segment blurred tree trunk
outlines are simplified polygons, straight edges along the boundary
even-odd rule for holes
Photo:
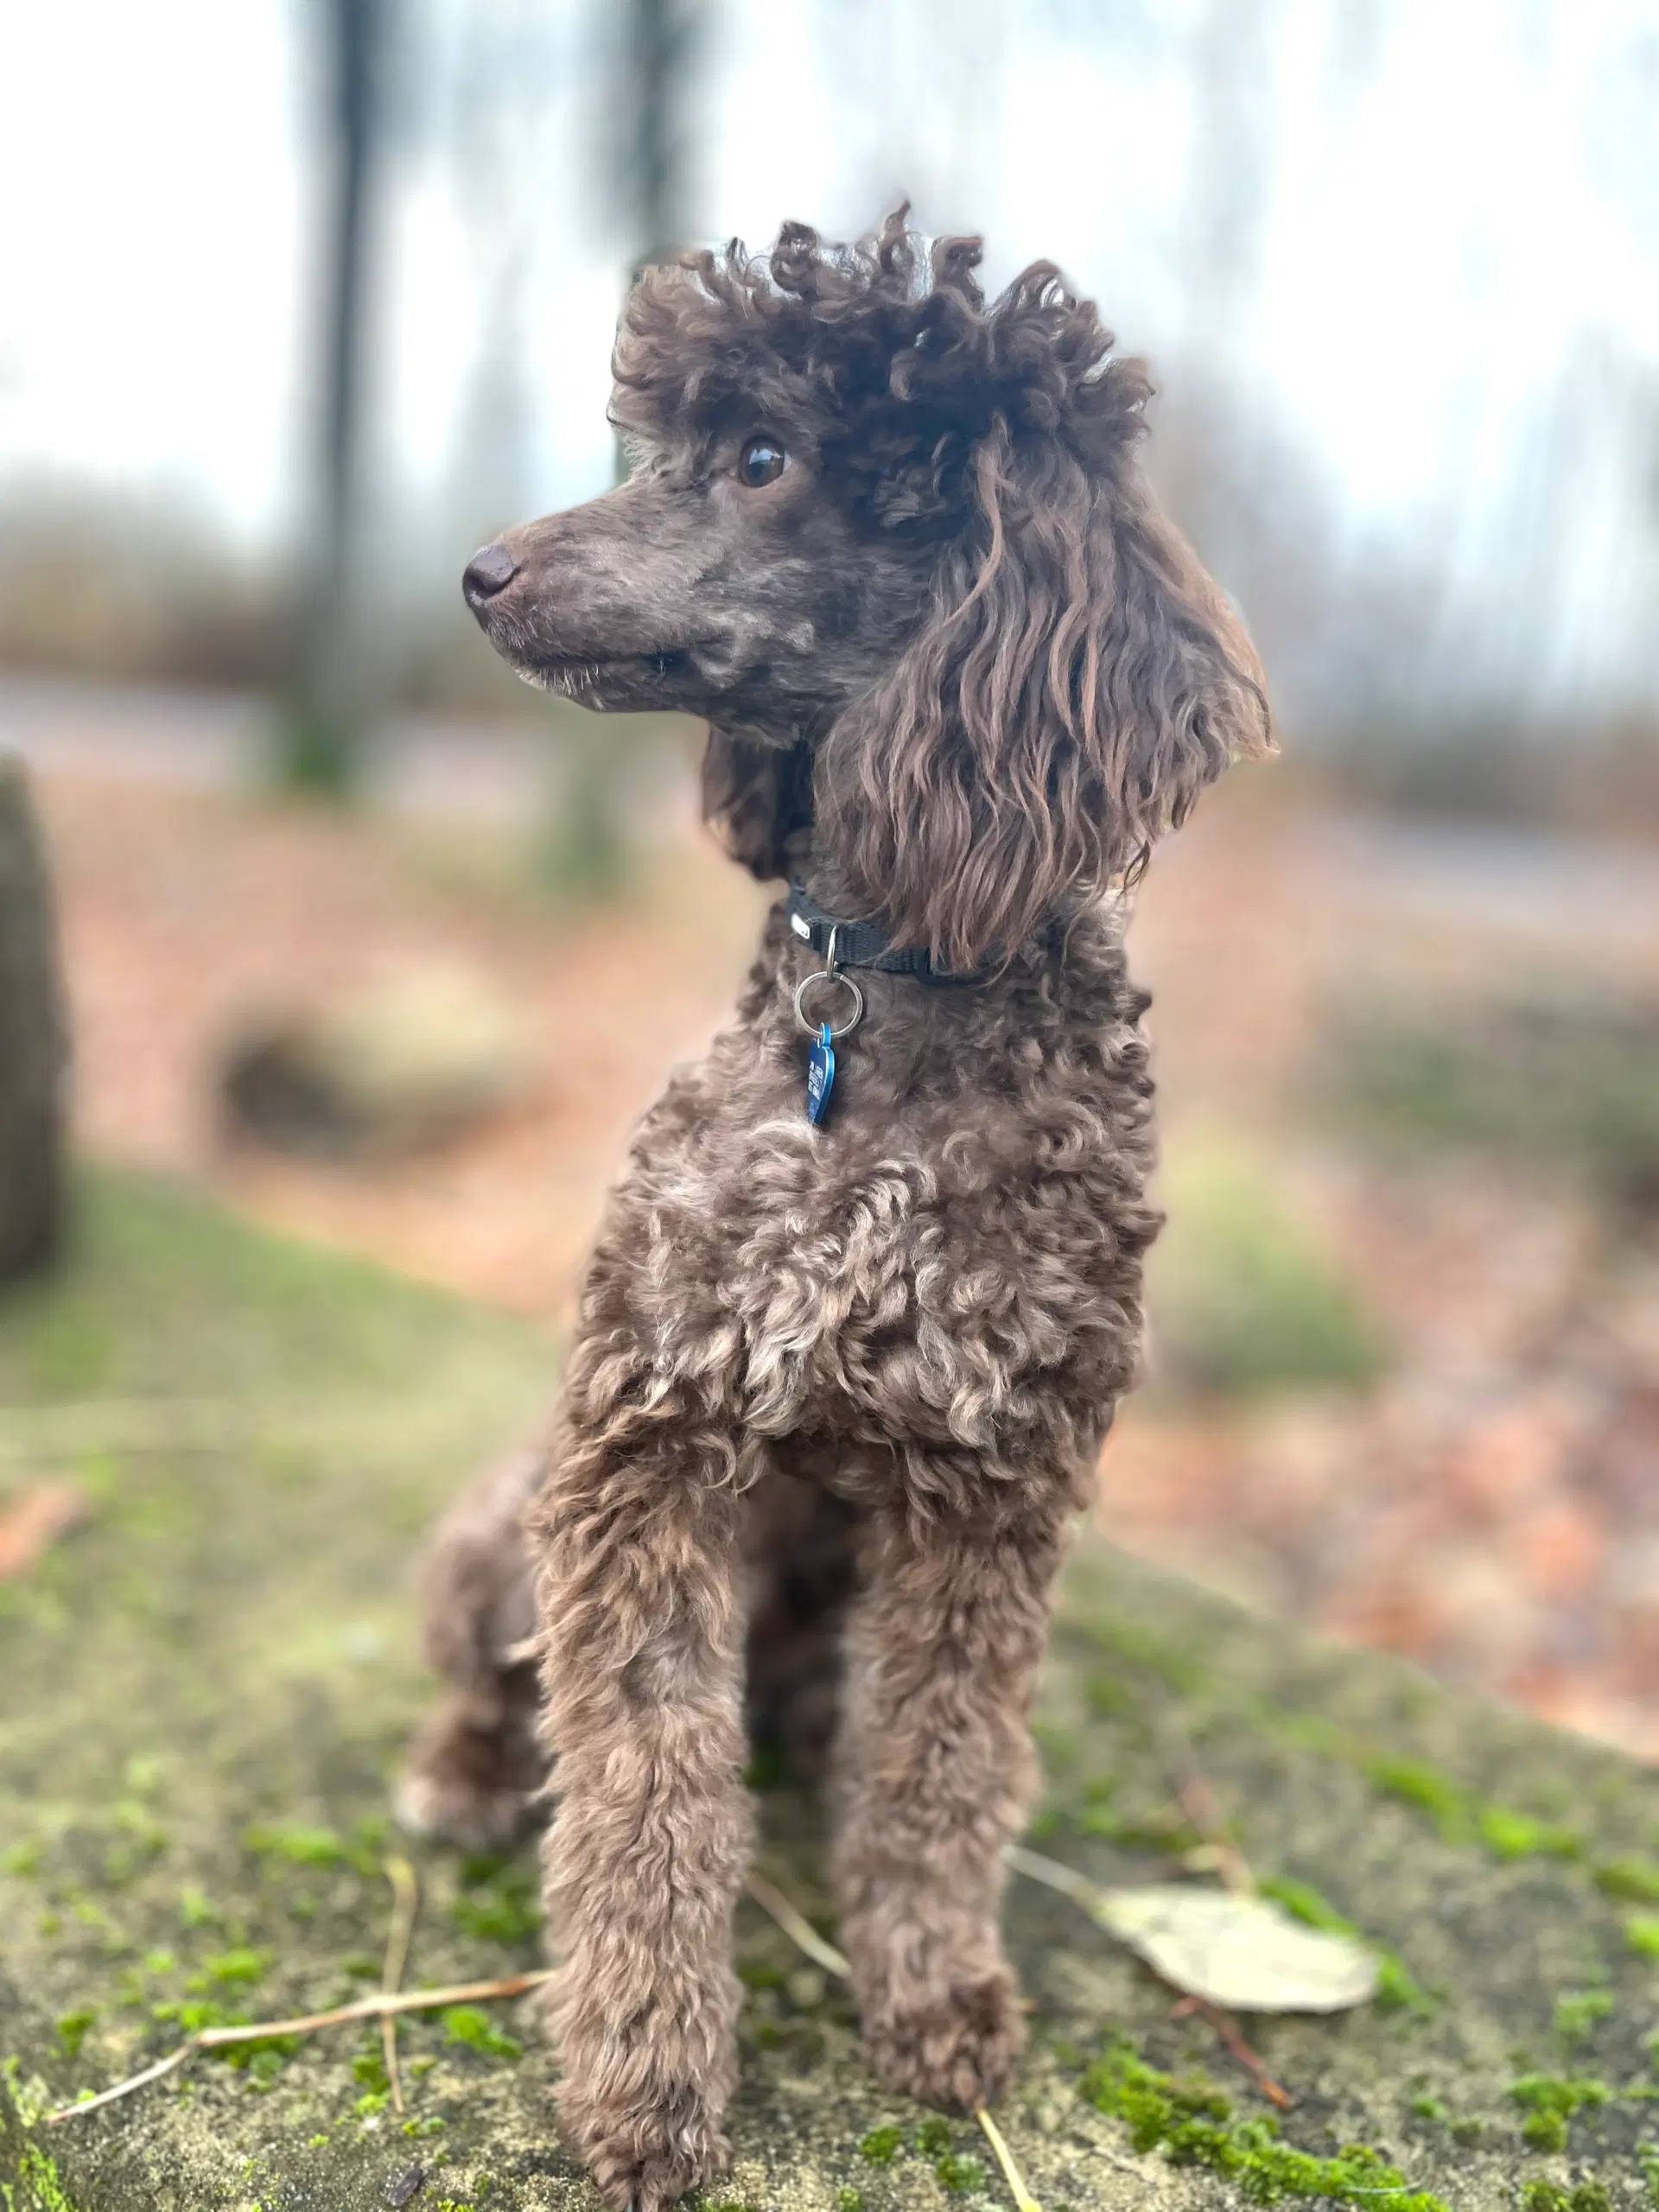
[[[620,38],[621,135],[616,155],[619,191],[629,244],[628,284],[683,243],[686,226],[684,92],[699,31],[698,0],[623,0],[618,12]],[[569,766],[547,856],[547,870],[556,886],[581,895],[601,896],[618,888],[628,866],[626,818],[635,766],[635,749],[622,734],[626,724],[592,724],[570,738]],[[620,482],[626,471],[619,442],[616,473]]]
[[[361,397],[372,196],[380,114],[386,24],[385,0],[314,0],[326,27],[331,174],[324,254],[315,540],[304,577],[304,627],[298,686],[283,728],[279,774],[285,782],[335,793],[350,787],[366,700],[361,616]]]
[[[22,765],[0,757],[0,1282],[12,1281],[48,1263],[59,1244],[63,1220],[62,1100],[67,1038],[58,969],[54,920],[47,862]]]

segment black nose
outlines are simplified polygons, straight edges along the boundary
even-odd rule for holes
[[[490,544],[475,552],[463,575],[463,594],[469,604],[475,605],[497,594],[512,581],[518,567],[513,556],[501,544]]]

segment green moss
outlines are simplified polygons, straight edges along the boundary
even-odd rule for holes
[[[1623,1925],[1626,1945],[1639,1955],[1652,1959],[1659,1959],[1659,1914],[1634,1914],[1625,1916]]]
[[[454,1904],[454,1919],[458,1929],[468,1936],[509,1944],[528,1942],[539,1931],[543,1919],[538,1884],[533,1868],[516,1862],[470,1861],[462,1874],[468,1885]]]
[[[1192,1694],[1205,1686],[1206,1670],[1198,1655],[1185,1645],[1136,1621],[1096,1612],[1083,1625],[1089,1640],[1110,1654],[1119,1662],[1151,1676],[1179,1693]],[[1122,1696],[1121,1682],[1116,1694],[1104,1688],[1112,1677],[1090,1676],[1090,1699]],[[1125,1710],[1141,1711],[1143,1700],[1132,1696]]]
[[[1583,2108],[1598,2108],[1611,2102],[1613,2093],[1607,2084],[1592,2077],[1567,2078],[1534,2074],[1520,2077],[1510,2084],[1508,2093],[1511,2100],[1526,2110],[1554,2110],[1569,2118]]]
[[[789,1978],[783,1969],[770,1962],[740,1962],[735,1969],[738,1978],[746,1988],[754,1993],[784,1989]]]
[[[1480,1839],[1498,1859],[1508,1860],[1535,1856],[1575,1858],[1582,1851],[1582,1839],[1576,1831],[1562,1824],[1548,1822],[1498,1804],[1479,1808],[1474,1818]]]
[[[1605,1860],[1596,1866],[1593,1877],[1599,1887],[1608,1896],[1625,1902],[1659,1904],[1659,1861],[1637,1854],[1628,1854]]]
[[[346,1863],[348,1855],[345,1843],[334,1829],[319,1826],[259,1823],[250,1826],[243,1832],[243,1844],[255,1854],[296,1866],[336,1866]]]
[[[1636,2145],[1636,2156],[1645,2182],[1649,2200],[1656,2205],[1659,2205],[1659,2145],[1644,2139]]]
[[[58,2042],[66,2056],[73,2058],[78,2056],[88,2031],[98,2018],[97,2008],[89,2005],[84,2005],[61,2014],[54,2024]]]
[[[1171,2164],[1204,2168],[1236,2179],[1247,2203],[1270,2204],[1299,2196],[1372,2209],[1372,2212],[1449,2212],[1441,2198],[1410,2188],[1398,2171],[1367,2145],[1346,2145],[1332,2158],[1305,2152],[1282,2142],[1274,2117],[1234,2119],[1226,2096],[1205,2080],[1183,2081],[1147,2065],[1128,2043],[1119,2040],[1084,2070],[1081,2092],[1096,2108],[1123,2120],[1133,2148],[1142,2155],[1160,2148]]]
[[[17,2161],[17,2187],[0,2183],[0,2202],[3,2202],[4,2212],[81,2212],[66,2189],[54,2160],[35,2144],[24,2144]]]
[[[487,2056],[513,2060],[523,2057],[524,2045],[514,2037],[499,2031],[484,2011],[476,2005],[448,2006],[439,2016],[448,2040]]]
[[[1585,2040],[1598,2024],[1610,2017],[1615,2010],[1615,2000],[1611,1992],[1599,1988],[1561,1993],[1555,2001],[1553,2016],[1553,2028],[1564,2043],[1570,2044]]]
[[[1508,2094],[1523,2111],[1522,2138],[1530,2148],[1544,2153],[1561,2152],[1567,2145],[1569,2120],[1582,2109],[1602,2107],[1611,2101],[1612,2093],[1607,2084],[1592,2078],[1572,2079],[1535,2074],[1521,2077],[1510,2084]]]
[[[950,2151],[953,2133],[949,2121],[941,2116],[935,2114],[925,2118],[917,2128],[914,2147],[925,2157],[937,2158]]]
[[[977,2157],[967,2153],[948,2152],[938,2159],[933,2171],[946,2190],[964,2191],[978,2189],[986,2179],[986,2168]]]
[[[382,2046],[378,2037],[367,2044],[353,2058],[351,2069],[353,2079],[371,2091],[389,2092],[390,2081]]]
[[[872,2164],[889,2165],[903,2146],[903,2133],[899,2126],[889,2123],[878,2126],[869,2130],[860,2139],[857,2145],[859,2155]]]
[[[36,1839],[26,1839],[9,1846],[0,1853],[0,1872],[17,1876],[32,1877],[40,1872],[42,1858],[41,1847]]]
[[[175,2022],[188,2035],[208,2027],[251,2024],[251,2016],[245,2011],[230,2009],[216,1999],[196,1998],[158,2003],[150,2009],[155,2020]]]
[[[205,1987],[209,1981],[226,1986],[251,1986],[263,1979],[272,1963],[274,1954],[269,1950],[241,1947],[210,1955],[204,1962],[201,1976],[192,1976],[187,1982],[187,1988]]]
[[[864,2199],[860,2190],[849,2185],[842,2185],[836,2190],[836,2212],[862,2212]]]
[[[778,1790],[788,1782],[791,1771],[786,1750],[776,1738],[768,1738],[754,1744],[745,1770],[744,1779],[746,1787],[759,1793]]]
[[[1365,1770],[1369,1779],[1380,1793],[1427,1813],[1447,1841],[1465,1842],[1479,1828],[1467,1795],[1455,1782],[1424,1762],[1385,1756],[1370,1760]]]
[[[1500,1803],[1484,1802],[1450,1776],[1427,1761],[1378,1751],[1318,1713],[1287,1713],[1266,1700],[1256,1700],[1251,1706],[1252,1718],[1268,1732],[1314,1755],[1332,1758],[1359,1771],[1382,1796],[1424,1812],[1446,1842],[1460,1846],[1478,1844],[1503,1862],[1535,1857],[1573,1860],[1584,1855],[1585,1838],[1578,1828]],[[1595,1880],[1608,1894],[1659,1902],[1659,1864],[1635,1856],[1605,1861],[1595,1869]]]
[[[1414,2116],[1433,2123],[1443,2123],[1450,2120],[1450,2111],[1442,2100],[1430,2094],[1421,2094],[1412,2098],[1409,2108]]]

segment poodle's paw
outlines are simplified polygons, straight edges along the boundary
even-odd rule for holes
[[[529,1823],[531,1808],[524,1793],[507,1789],[484,1789],[411,1764],[399,1775],[393,1789],[393,1815],[397,1825],[412,1838],[441,1840],[467,1850],[487,1853],[511,1847]]]
[[[887,2083],[925,2103],[968,2112],[995,2101],[1002,2092],[1026,2039],[1026,2025],[1014,1978],[1006,1968],[973,1981],[958,1983],[928,2003],[902,2009],[892,2006],[865,2015],[864,2040],[872,2067]]]
[[[415,1836],[440,1838],[472,1851],[492,1851],[506,1847],[522,1833],[531,1817],[535,1797],[505,1744],[479,1731],[453,1725],[441,1710],[418,1732],[393,1791],[393,1813],[400,1827]]]
[[[666,2095],[662,2105],[648,2109],[615,2107],[585,2096],[567,2082],[559,2092],[561,2112],[573,2144],[611,2212],[664,2212],[688,2192],[709,2182],[729,2163],[730,2145],[702,2096],[689,2087]]]

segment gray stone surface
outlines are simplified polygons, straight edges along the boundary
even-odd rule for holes
[[[0,1283],[26,1274],[48,1262],[56,1249],[61,1229],[63,1116],[62,1097],[67,1050],[53,904],[47,859],[22,762],[0,750]]]
[[[429,1515],[479,1455],[510,1440],[545,1397],[554,1352],[537,1332],[338,1259],[259,1236],[169,1192],[100,1177],[85,1195],[83,1245],[62,1281],[0,1306],[0,1495],[68,1470],[91,1493],[92,1521],[0,1597],[0,2201],[10,2212],[133,2212],[156,2206],[365,2212],[406,2188],[415,2207],[593,2207],[550,2127],[538,2030],[528,2004],[488,2006],[495,2050],[460,2039],[441,2016],[408,2018],[400,2034],[411,2108],[407,2127],[379,2101],[373,2031],[337,2029],[240,2069],[208,2058],[106,2110],[48,2129],[40,2108],[115,2080],[171,2047],[192,2004],[272,2018],[340,2001],[378,1977],[388,1919],[386,1781],[421,1695],[407,1571]],[[1089,1541],[1074,1559],[1040,1719],[1050,1785],[1037,1847],[1105,1881],[1165,1875],[1194,1841],[1172,1801],[1181,1772],[1201,1768],[1257,1876],[1300,1881],[1396,1957],[1396,2002],[1336,2018],[1258,2018],[1244,2024],[1264,2063],[1296,2100],[1279,2139],[1322,2160],[1355,2142],[1387,2154],[1410,2188],[1332,2196],[1310,2164],[1300,2200],[1491,2212],[1548,2181],[1581,2212],[1648,2202],[1638,2144],[1659,2134],[1650,2053],[1659,1962],[1640,1952],[1659,1827],[1656,1779],[1605,1751],[1441,1690],[1391,1660],[1313,1645]],[[1242,2205],[1289,2190],[1284,2159],[1241,2124],[1270,2110],[1201,2019],[1171,2020],[1171,1994],[1064,1900],[1020,1879],[1009,1891],[1008,1929],[1034,2003],[1033,2053],[1001,2117],[1044,2211]],[[916,2141],[925,2118],[868,2077],[843,1995],[747,1903],[738,1933],[747,2004],[733,2170],[709,2202],[800,2212],[988,2205],[1011,2202],[971,2122],[953,2122],[955,2191]],[[526,1861],[486,1870],[423,1848],[410,1985],[505,1974],[537,1961]],[[1079,2094],[1079,2078],[1116,2035],[1156,2069],[1205,2075],[1233,2107],[1185,2165]],[[827,1916],[818,1815],[802,1795],[764,1790],[765,1866],[813,1915]],[[1599,2084],[1607,2099],[1573,2115],[1560,2148],[1529,2146],[1512,2084],[1528,2075]],[[889,2122],[904,2146],[883,2165],[858,2145]]]

